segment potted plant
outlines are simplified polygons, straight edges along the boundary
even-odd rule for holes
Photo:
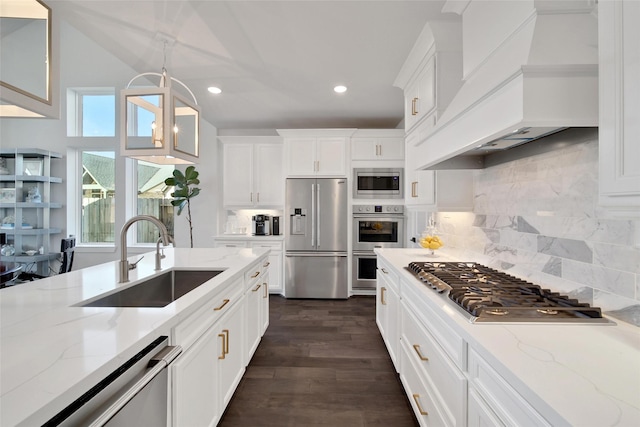
[[[200,183],[198,177],[199,173],[194,166],[188,166],[183,174],[180,170],[176,169],[173,172],[173,176],[165,179],[165,184],[174,187],[174,191],[170,195],[175,199],[170,202],[174,207],[178,207],[177,215],[181,215],[182,212],[185,206],[187,207],[187,219],[189,223],[190,238],[191,248],[193,248],[193,232],[190,200],[195,197],[200,193],[200,188],[194,187]]]

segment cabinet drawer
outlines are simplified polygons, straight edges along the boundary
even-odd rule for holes
[[[460,370],[450,360],[444,351],[430,334],[423,328],[418,320],[403,303],[402,312],[402,340],[409,349],[410,355],[420,375],[426,378],[426,382],[431,383],[434,389],[433,398],[438,400],[442,409],[442,414],[448,425],[462,426],[466,417],[465,411],[466,405],[467,383],[466,379]]]
[[[401,296],[405,304],[410,308],[422,325],[430,334],[461,371],[466,370],[466,342],[450,327],[446,324],[444,319],[439,316],[430,307],[416,287],[422,285],[415,283],[406,283],[402,285]]]
[[[505,425],[530,426],[549,426],[551,425],[512,388],[477,352],[470,348],[469,351],[469,372],[470,382],[480,396],[486,401],[488,405],[502,421]]]
[[[396,293],[400,293],[399,286],[399,278],[395,270],[390,267],[381,257],[377,257],[377,273],[380,277],[384,278],[387,284],[388,285],[393,287]]]
[[[173,330],[173,344],[182,346],[185,350],[193,344],[204,332],[208,328],[223,315],[236,303],[242,298],[244,291],[242,278],[238,278],[219,292],[209,301],[202,307],[179,324]]]
[[[260,263],[256,264],[247,270],[244,274],[244,282],[247,288],[252,286],[251,285],[259,279],[265,269],[264,265],[268,263],[268,260],[264,259]]]
[[[442,415],[439,406],[433,398],[432,390],[425,383],[419,374],[419,369],[414,363],[414,358],[411,354],[406,344],[401,342],[400,357],[400,378],[403,385],[411,406],[421,426],[449,426]]]
[[[251,242],[250,243],[250,247],[255,248],[263,247],[265,248],[269,248],[272,250],[282,250],[282,242],[278,241],[253,241]]]
[[[244,241],[236,240],[216,240],[215,243],[215,247],[237,247],[242,248],[247,247],[248,242]]]

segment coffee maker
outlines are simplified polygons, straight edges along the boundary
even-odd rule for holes
[[[270,216],[266,215],[259,214],[252,216],[252,234],[257,236],[262,235],[270,235]]]

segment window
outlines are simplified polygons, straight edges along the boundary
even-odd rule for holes
[[[115,152],[111,151],[82,151],[82,177],[81,188],[82,196],[81,219],[81,243],[115,243]]]
[[[68,115],[67,132],[68,136],[99,137],[115,137],[115,92],[114,88],[74,88],[68,90],[67,97],[67,117]]]
[[[136,215],[150,215],[156,217],[165,224],[170,235],[174,236],[174,223],[173,218],[174,208],[171,204],[173,187],[169,187],[164,183],[165,179],[172,176],[174,169],[174,165],[160,165],[138,160],[137,162],[137,200]],[[156,243],[159,237],[159,233],[157,227],[149,221],[141,221],[136,223],[137,229],[137,243]]]

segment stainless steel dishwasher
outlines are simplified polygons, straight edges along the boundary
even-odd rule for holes
[[[102,380],[43,425],[45,426],[83,427],[88,426],[94,427],[103,426],[115,427],[146,426],[167,426],[168,384],[168,367],[183,350],[178,346],[168,346],[168,337],[161,336]]]

